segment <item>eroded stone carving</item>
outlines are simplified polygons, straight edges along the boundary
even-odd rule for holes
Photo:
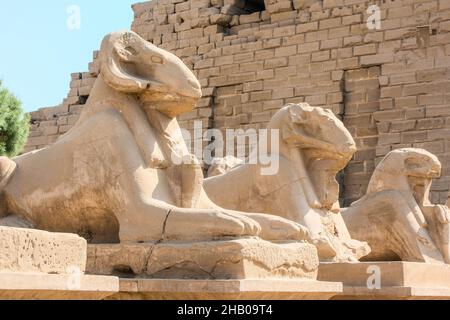
[[[366,244],[352,239],[340,214],[339,197],[339,185],[336,179],[337,173],[345,167],[355,152],[356,147],[353,139],[342,123],[331,111],[305,104],[290,104],[279,111],[270,122],[267,129],[280,130],[279,153],[280,169],[277,175],[261,175],[261,165],[246,164],[237,166],[225,174],[206,179],[204,185],[208,194],[214,202],[226,208],[251,212],[261,212],[278,215],[297,222],[307,227],[323,261],[356,261],[371,250]],[[273,151],[270,146],[269,153]]]
[[[450,263],[449,256],[450,228],[450,209],[446,206],[432,204],[429,199],[429,192],[433,180],[441,175],[441,165],[437,157],[423,149],[406,148],[392,151],[382,160],[373,173],[366,195],[342,213],[352,237],[369,242],[373,252],[365,259],[373,261],[386,261],[399,260],[414,262]]]
[[[233,156],[227,156],[223,158],[214,158],[208,170],[208,177],[212,177],[227,173],[229,171],[235,167],[239,165],[243,164],[244,161]]]
[[[179,58],[147,42],[131,31],[108,34],[103,41],[99,55],[100,73],[81,116],[74,128],[48,148],[20,156],[11,160],[2,157],[0,165],[6,176],[2,191],[3,203],[0,225],[26,225],[45,230],[80,234],[93,243],[143,242],[169,240],[198,241],[229,237],[258,236],[270,240],[286,239],[299,240],[307,238],[307,230],[296,223],[277,217],[258,214],[244,214],[220,208],[209,199],[202,186],[203,176],[199,163],[189,152],[182,138],[181,130],[175,117],[184,112],[192,110],[202,94],[199,82]],[[12,177],[10,173],[16,163],[17,167]]]

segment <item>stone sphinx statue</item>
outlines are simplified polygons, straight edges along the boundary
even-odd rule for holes
[[[237,158],[233,156],[227,156],[223,158],[213,158],[208,170],[207,176],[210,177],[216,176],[227,173],[230,170],[235,167],[244,163],[245,162],[241,159]]]
[[[206,179],[203,185],[211,199],[222,207],[250,212],[261,212],[278,215],[296,222],[307,227],[318,250],[321,261],[330,261],[341,262],[356,261],[370,252],[368,245],[352,239],[340,214],[339,195],[339,185],[336,179],[336,174],[346,166],[356,151],[354,140],[341,121],[329,110],[303,104],[289,104],[276,113],[268,125],[268,130],[280,130],[279,149],[279,172],[274,175],[262,175],[260,165],[246,164],[239,165],[224,174]],[[268,152],[276,152],[270,146]]]
[[[392,261],[399,260],[413,262],[450,263],[450,253],[449,249],[450,235],[450,211],[447,206],[430,204],[429,193],[433,178],[439,178],[441,171],[441,165],[437,157],[425,150],[410,148],[391,151],[380,163],[375,170],[368,186],[367,194],[344,211],[343,216],[351,234],[354,238],[366,241],[371,245],[372,253],[364,259],[372,261]]]
[[[1,202],[0,225],[6,226],[35,228],[55,232],[77,233],[92,243],[142,242],[166,240],[205,241],[230,237],[259,236],[267,240],[291,239],[302,240],[308,237],[308,231],[298,224],[275,216],[237,212],[220,208],[209,199],[202,186],[203,178],[202,169],[198,162],[189,152],[175,116],[193,109],[202,95],[201,86],[191,71],[174,55],[147,42],[132,32],[120,32],[107,35],[102,43],[99,55],[100,73],[80,118],[74,127],[51,146],[12,159],[0,158]]]

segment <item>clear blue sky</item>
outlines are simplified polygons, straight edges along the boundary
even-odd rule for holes
[[[103,36],[112,31],[130,29],[133,17],[131,5],[140,0],[32,0],[8,1],[2,0],[0,4],[0,31],[2,35],[0,45],[0,77],[6,87],[22,100],[24,109],[28,111],[32,111],[42,107],[58,105],[67,94],[69,89],[70,73],[88,70],[88,64],[92,59],[92,52],[98,49]],[[73,4],[79,8],[80,29],[76,29],[76,20],[77,12],[68,10]],[[71,30],[68,26],[68,21],[70,26],[75,29]]]

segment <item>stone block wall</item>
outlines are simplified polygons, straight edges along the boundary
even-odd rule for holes
[[[380,87],[379,78],[381,74],[381,70],[380,66],[374,66],[348,70],[344,72],[344,100],[343,121],[345,125],[355,139],[358,147],[358,151],[349,165],[344,172],[344,188],[342,197],[348,202],[361,197],[367,186],[376,164],[376,154],[378,143],[378,133],[377,122],[372,115],[380,110]]]
[[[341,117],[357,142],[358,152],[344,173],[343,196],[347,205],[362,196],[375,166],[379,160],[391,150],[404,147],[422,147],[438,155],[443,164],[443,177],[433,185],[432,201],[445,203],[450,185],[450,0],[267,0],[263,1],[221,0],[155,0],[134,5],[135,18],[131,28],[149,41],[178,55],[194,72],[202,83],[204,96],[195,110],[179,118],[181,125],[192,130],[195,120],[201,120],[205,128],[216,128],[222,130],[229,128],[264,128],[271,117],[280,107],[289,102],[307,102],[313,105],[329,108]],[[89,73],[74,75],[68,100],[52,114],[46,108],[33,117],[35,122],[29,148],[41,147],[50,142],[70,127],[89,93],[96,70],[94,62]],[[369,16],[367,9],[375,3],[381,10],[381,30],[369,30],[366,23]]]

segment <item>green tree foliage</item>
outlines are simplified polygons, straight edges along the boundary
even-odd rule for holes
[[[29,115],[25,114],[21,106],[21,102],[3,86],[0,80],[0,155],[12,157],[20,153],[23,149],[29,134]]]

